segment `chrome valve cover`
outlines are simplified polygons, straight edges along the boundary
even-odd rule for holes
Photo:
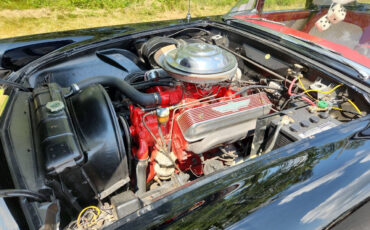
[[[242,126],[237,129],[244,130],[246,134],[249,131],[242,127],[245,122],[249,121],[253,121],[255,122],[258,117],[269,113],[272,105],[266,94],[262,92],[256,94],[215,103],[187,110],[180,115],[176,120],[185,140],[189,142],[193,142],[201,140],[212,135],[212,133],[240,124]],[[232,135],[232,133],[223,132],[218,136],[222,139],[224,135]]]

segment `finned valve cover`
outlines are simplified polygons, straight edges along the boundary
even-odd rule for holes
[[[265,93],[260,93],[233,99],[187,110],[180,115],[177,119],[178,125],[186,141],[191,142],[197,141],[203,139],[208,135],[215,131],[221,130],[225,128],[239,124],[242,124],[248,121],[255,120],[259,117],[269,113],[272,105]]]

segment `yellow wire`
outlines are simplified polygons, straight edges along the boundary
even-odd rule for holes
[[[298,80],[301,86],[304,91],[304,93],[305,93],[313,99],[315,99],[311,94],[310,96],[309,92],[316,92],[324,94],[329,94],[336,90],[338,88],[342,86],[344,84],[340,84],[336,86],[330,90],[328,91],[324,91],[312,89],[308,90],[304,87],[303,83],[302,83],[300,75],[298,76]]]
[[[357,106],[352,100],[348,99],[347,100],[348,102],[352,104],[352,105],[356,110],[358,113],[359,114],[361,115],[362,114],[360,110]]]
[[[335,87],[328,91],[324,91],[312,89],[304,91],[307,93],[308,92],[318,92],[324,94],[329,94],[333,92],[335,90],[343,85],[344,84],[340,84],[336,86]]]
[[[298,75],[298,80],[301,86],[304,91],[304,93],[305,93],[310,97],[313,99],[316,99],[308,93],[306,93],[307,90],[303,84],[301,80],[301,75]]]
[[[80,224],[80,220],[82,215],[86,210],[91,209],[95,209],[97,211],[97,215],[94,214],[94,216],[92,220],[92,221],[96,221],[97,217],[99,216],[101,212],[99,208],[95,206],[89,206],[85,208],[79,213],[76,223],[77,221],[77,226],[80,227],[81,227]],[[90,225],[94,223],[94,222],[90,224],[87,226],[92,226]]]
[[[309,92],[318,92],[324,94],[329,94],[336,90],[338,88],[342,86],[344,84],[340,84],[336,86],[330,90],[328,91],[324,91],[312,89],[308,90],[304,87],[303,83],[302,83],[300,75],[298,76],[298,80],[301,86],[305,93],[313,99],[315,99],[314,97],[309,94]],[[356,105],[354,102],[349,99],[346,100],[356,109],[356,110],[360,115],[362,114],[360,110]],[[331,107],[334,109],[338,110],[342,110],[341,108],[335,107]]]

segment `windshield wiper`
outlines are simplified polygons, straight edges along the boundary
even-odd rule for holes
[[[360,68],[360,67],[353,64],[343,59],[341,59],[341,60],[343,64],[348,66],[350,67],[357,72],[360,78],[365,81],[368,81],[370,76],[369,77],[369,72],[367,72],[362,68]]]
[[[247,17],[244,19],[248,20],[252,20],[261,21],[272,23],[281,25],[286,26],[284,23],[271,20],[264,18],[251,18]]]
[[[309,40],[304,39],[300,37],[289,34],[285,34],[288,36],[293,38],[304,42],[311,45],[322,49],[330,52],[333,53],[340,55],[341,55],[340,53],[327,47],[311,41]]]
[[[247,17],[244,19],[249,20],[262,21],[272,23],[281,25],[286,26],[284,23],[280,22],[278,22],[264,18],[253,18]],[[226,18],[223,20],[228,21],[239,21],[242,19],[238,19],[229,17],[230,18]]]

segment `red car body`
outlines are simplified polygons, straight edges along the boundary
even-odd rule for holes
[[[370,58],[362,54],[357,51],[346,46],[309,33],[317,21],[328,12],[328,8],[324,8],[319,10],[308,10],[304,9],[300,10],[294,10],[294,14],[291,10],[264,12],[263,9],[265,0],[257,0],[256,8],[257,14],[253,13],[239,14],[234,16],[234,18],[239,19],[260,25],[261,26],[269,28],[279,32],[301,38],[326,47],[340,54],[344,57],[349,59],[369,68],[370,66]],[[359,44],[362,48],[369,49],[370,37],[370,14],[367,12],[363,12],[355,10],[348,10],[344,22],[359,26],[362,30],[362,34],[359,40]],[[286,22],[301,19],[305,19],[306,21],[304,26],[300,30],[279,24],[267,21],[268,20],[284,23]],[[257,21],[250,18],[261,18],[268,19],[265,21]]]

